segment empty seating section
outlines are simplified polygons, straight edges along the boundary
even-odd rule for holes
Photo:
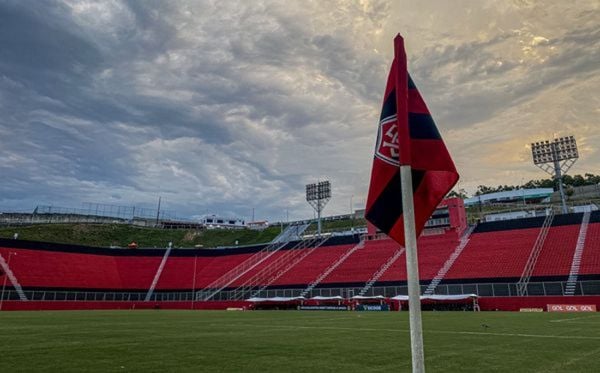
[[[588,228],[579,274],[582,275],[592,275],[590,274],[599,275],[600,273],[600,222],[596,223],[588,224]]]
[[[196,259],[193,257],[176,257],[170,256],[167,260],[155,289],[156,290],[181,289],[190,289],[194,288],[194,262],[196,262],[196,270],[199,270],[209,263],[202,257]]]
[[[422,279],[430,280],[434,278],[450,256],[459,244],[459,240],[454,236],[449,239],[433,240],[430,242],[426,240],[420,244],[418,251],[419,267],[419,274]]]
[[[244,285],[248,285],[246,281],[250,280],[262,270],[266,267],[270,265],[284,255],[290,255],[292,254],[287,252],[290,250],[281,250],[272,254],[266,259],[258,265],[254,267],[232,283],[229,287],[235,287]],[[262,285],[261,283],[252,285]]]
[[[540,230],[539,228],[530,228],[505,231],[498,231],[472,234],[469,242],[446,275],[444,279],[465,279],[480,278],[484,279],[509,277],[510,278],[519,278],[530,255],[532,248]]]
[[[371,279],[372,275],[389,259],[398,248],[398,244],[390,244],[391,240],[379,240],[377,241],[369,241],[365,243],[364,247],[356,251],[351,255],[347,259],[322,281],[323,284],[328,283],[337,283],[366,282]]]
[[[129,256],[118,256],[113,258],[117,265],[115,266],[120,278],[120,285],[118,288],[126,289],[147,290],[150,286],[153,280],[155,274],[160,264],[162,258],[161,256],[151,257]]]
[[[273,286],[284,285],[306,285],[312,282],[330,266],[337,261],[340,257],[355,245],[337,245],[335,246],[328,246],[319,248],[299,262],[292,270],[287,272],[278,279],[272,284]]]
[[[197,265],[196,278],[196,288],[202,288],[207,286],[220,277],[249,258],[253,254],[239,254],[235,255],[208,257],[202,259],[208,260],[206,265],[201,267]],[[200,257],[198,257],[198,261],[200,264]]]
[[[379,281],[406,281],[406,258],[404,253],[395,261],[379,279]],[[387,248],[391,253],[385,258],[384,258],[380,266],[373,271],[372,276],[400,247],[400,245],[391,239],[383,239],[385,240],[373,241],[364,247],[372,251],[378,250],[381,248]]]
[[[440,236],[430,236],[420,237],[418,241],[418,249],[419,275],[422,280],[432,280],[459,243],[455,235],[442,235]],[[406,281],[407,276],[406,271],[406,258],[403,254],[385,273],[378,281]]]
[[[121,288],[121,279],[115,267],[114,257],[106,256],[59,252],[2,248],[0,251],[5,259],[8,259],[9,252],[13,252],[18,255],[11,255],[10,267],[22,287],[35,288],[78,288],[101,289]]]
[[[574,253],[577,244],[577,240],[579,233],[580,225],[567,225],[565,226],[551,227],[549,231],[535,266],[532,276],[568,276],[569,274]]]

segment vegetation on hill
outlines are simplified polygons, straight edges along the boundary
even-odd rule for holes
[[[521,185],[500,185],[496,187],[491,187],[483,185],[479,185],[475,195],[479,195],[496,192],[509,191],[523,188],[527,189],[536,188],[556,188],[556,180],[548,178],[548,179],[531,180]],[[587,172],[585,175],[563,175],[563,185],[575,187],[590,185],[596,185],[600,184],[600,175],[595,175]]]
[[[245,229],[241,230],[216,229],[206,230],[172,230],[140,227],[122,224],[45,224],[41,225],[21,226],[0,228],[0,238],[12,238],[15,233],[19,233],[19,239],[37,241],[82,245],[100,247],[125,247],[134,240],[140,248],[148,247],[165,248],[171,241],[175,247],[191,248],[199,244],[206,248],[225,246],[247,245],[267,243],[273,240],[285,226],[275,225],[261,231]],[[323,222],[323,231],[343,230],[366,225],[364,219],[327,221]],[[306,232],[310,233],[316,231],[316,224],[312,224]]]
[[[509,191],[522,189],[543,188],[552,188],[556,190],[559,189],[555,180],[550,178],[544,179],[531,180],[521,185],[501,185],[495,186],[479,185],[474,195],[475,196],[491,193]],[[579,187],[591,185],[600,185],[600,175],[588,173],[584,175],[563,175],[563,183],[567,188],[572,187]],[[448,195],[448,197],[459,197],[464,199],[469,197],[464,188],[457,191],[453,190]]]
[[[237,240],[239,245],[245,245],[269,242],[279,233],[280,227],[271,227],[262,231],[246,230],[169,230],[154,228],[145,228],[121,224],[46,224],[40,225],[0,228],[0,237],[7,238],[13,238],[14,233],[19,233],[19,239],[38,241],[85,245],[89,246],[104,247],[114,246],[125,247],[134,240],[141,247],[153,247],[162,248],[167,247],[170,241],[176,247],[193,247],[200,244],[204,247],[234,246]]]
[[[322,231],[325,232],[339,231],[350,230],[351,228],[366,227],[367,223],[363,217],[359,219],[345,219],[329,221],[322,221]],[[317,230],[317,224],[313,222],[306,231],[307,234],[315,233]]]

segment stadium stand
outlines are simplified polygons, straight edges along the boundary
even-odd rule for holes
[[[576,247],[579,230],[580,225],[564,225],[566,226],[551,227],[540,254],[533,272],[533,277],[542,276],[564,276],[568,275],[570,270],[574,252]]]
[[[143,256],[138,258],[129,256],[127,257],[114,257],[115,264],[114,267],[119,279],[119,287],[98,287],[105,289],[119,289],[146,290],[150,287],[155,273],[161,261],[161,257],[149,257]],[[89,266],[93,266],[95,271],[112,270],[106,267],[100,262],[95,262],[92,261]],[[96,255],[94,257],[105,257],[107,256]]]
[[[273,286],[289,285],[308,284],[315,280],[328,266],[354,246],[355,245],[348,245],[326,246],[316,251],[302,260],[293,271],[289,271],[274,282]]]
[[[273,255],[258,266],[247,272],[231,284],[234,287],[243,287],[252,288],[256,286],[264,286],[269,285],[275,281],[284,274],[295,268],[296,265],[311,254],[327,240],[325,239],[312,238],[308,240],[299,242],[287,250],[280,251]]]
[[[165,267],[157,284],[156,290],[191,289],[194,288],[194,267],[196,267],[196,273],[202,271],[205,267],[209,265],[212,258],[196,257],[170,257],[167,262]]]
[[[496,231],[486,231],[479,233],[474,233],[460,256],[446,275],[444,281],[462,279],[518,279],[521,275],[535,241],[539,233],[539,228],[525,228]]]
[[[108,256],[104,256],[34,250],[22,250],[15,248],[1,248],[1,254],[6,258],[9,252],[14,252],[18,254],[12,257],[10,267],[23,288],[70,288],[93,289],[122,289],[120,276],[115,265],[115,258]],[[150,283],[146,282],[143,286],[148,287]],[[147,263],[142,263],[142,267],[147,267]]]
[[[184,292],[189,300],[193,291],[211,291],[211,284],[258,253],[264,253],[268,245],[222,249],[173,249],[167,258],[163,249],[111,249],[0,239],[0,253],[4,258],[13,253],[9,267],[26,295],[45,291],[86,292],[141,293],[135,300],[141,301],[151,287],[153,279],[157,279],[153,299],[159,299],[169,292]],[[313,245],[307,248],[298,248],[299,242],[282,243],[270,256],[231,281],[225,291],[230,291],[241,285],[258,288],[266,284],[265,290],[273,296],[294,290],[295,294],[320,295],[322,291],[340,289],[370,289],[369,280],[377,279],[372,289],[397,287],[396,291],[406,284],[405,256],[402,252],[388,268],[384,266],[398,252],[399,246],[390,239],[368,239],[359,243],[362,237],[355,236],[331,237],[321,246]],[[419,238],[419,266],[421,282],[425,288],[454,254],[454,261],[437,286],[447,289],[455,285],[468,286],[469,291],[478,291],[470,284],[496,284],[504,286],[503,291],[488,290],[489,295],[517,295],[511,288],[520,279],[545,219],[540,217],[477,224],[462,251],[456,252],[461,242],[458,232],[442,229],[443,234],[426,235]],[[560,293],[570,273],[582,224],[582,214],[556,215],[553,220],[534,267],[531,282],[553,284],[547,295]],[[600,212],[591,212],[586,237],[583,243],[575,295],[600,295]],[[286,257],[292,258],[290,265],[271,269],[275,262],[281,264]],[[247,283],[259,273],[270,274],[255,283]],[[164,258],[164,268],[158,277],[157,272]],[[10,280],[6,290],[15,293]],[[106,301],[120,300],[113,295]],[[387,269],[378,277],[374,276],[383,269]],[[543,296],[547,291],[543,289],[538,292]],[[13,293],[8,299],[17,299]]]
[[[389,240],[373,241],[366,242],[363,248],[356,251],[351,255],[321,282],[323,284],[366,283],[372,276],[394,253],[398,249],[398,244],[388,239]]]
[[[579,273],[581,275],[600,275],[600,211],[596,211],[591,214],[588,228],[587,237],[584,248]]]
[[[458,244],[458,240],[456,234],[446,234],[437,236],[424,236],[419,238],[418,243],[419,274],[422,279],[432,279]],[[406,266],[405,257],[404,255],[392,265],[379,280],[380,282],[389,281],[403,281],[406,277]]]
[[[475,226],[472,226],[461,233],[460,239],[458,243],[450,255],[449,255],[444,263],[432,279],[425,290],[424,295],[431,295],[435,294],[436,288],[444,278],[464,249],[470,240],[471,235],[473,230],[474,230]]]
[[[213,281],[227,272],[232,268],[240,264],[249,258],[252,254],[237,254],[239,255],[225,256],[219,256],[211,258],[209,264],[205,266],[200,270],[197,270],[196,275],[196,284],[198,288],[206,287]]]
[[[363,237],[360,241],[350,248],[346,250],[338,257],[331,261],[325,269],[311,282],[308,285],[300,294],[300,296],[304,297],[311,293],[311,291],[317,287],[321,282],[350,256],[357,250],[362,249],[365,244],[365,240]]]

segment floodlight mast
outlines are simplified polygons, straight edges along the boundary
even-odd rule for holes
[[[534,164],[552,176],[558,182],[563,214],[568,212],[562,179],[563,175],[566,174],[578,158],[578,151],[576,142],[573,136],[554,139],[553,141],[544,141],[536,142],[531,144],[533,160]]]
[[[323,181],[318,183],[306,184],[306,200],[313,208],[317,213],[317,223],[318,227],[317,231],[317,235],[321,237],[321,213],[327,203],[331,197],[331,185],[329,181]]]

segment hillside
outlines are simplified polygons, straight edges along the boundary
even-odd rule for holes
[[[45,224],[40,225],[0,228],[0,237],[7,238],[12,238],[15,232],[19,232],[19,239],[38,241],[85,245],[89,246],[104,247],[114,246],[125,247],[132,241],[136,241],[140,247],[153,247],[162,248],[167,246],[169,241],[176,247],[193,247],[200,244],[205,247],[234,246],[237,239],[239,245],[244,245],[269,242],[280,232],[280,227],[271,227],[263,231],[241,230],[168,230],[153,228],[144,228],[120,224]]]
[[[125,247],[132,241],[136,241],[140,247],[153,247],[162,248],[167,246],[171,241],[175,247],[190,248],[196,245],[201,245],[206,248],[222,246],[235,246],[236,242],[240,245],[249,245],[269,242],[281,232],[282,226],[272,226],[262,231],[248,230],[227,230],[223,229],[205,230],[171,230],[139,227],[122,224],[39,224],[41,225],[21,226],[0,228],[0,238],[13,238],[14,233],[19,233],[19,239],[37,241],[72,244],[100,247],[108,247],[112,246]],[[323,222],[323,231],[342,230],[349,229],[354,226],[365,226],[365,220],[336,220],[338,221]],[[316,224],[312,224],[306,232],[311,233],[316,230]]]

